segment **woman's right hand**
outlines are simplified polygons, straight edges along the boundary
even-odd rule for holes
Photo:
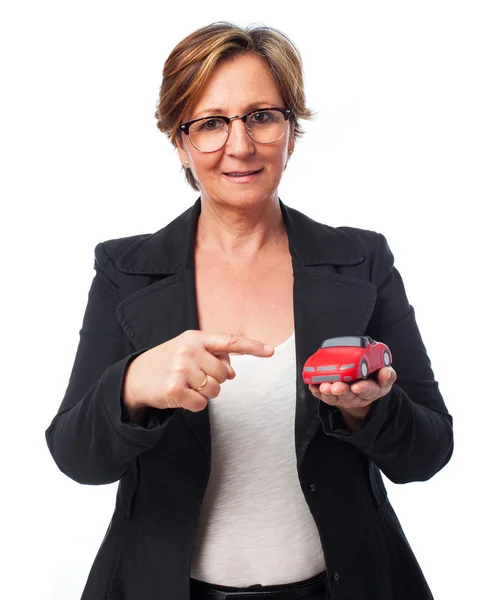
[[[143,353],[132,360],[126,372],[123,388],[123,401],[133,421],[146,406],[160,409],[175,408],[184,408],[193,412],[202,411],[207,405],[209,399],[217,397],[220,391],[220,386],[225,380],[235,378],[235,373],[230,364],[229,353],[246,354],[261,357],[270,357],[275,350],[259,341],[233,334],[209,333],[197,330],[188,330],[178,336]]]

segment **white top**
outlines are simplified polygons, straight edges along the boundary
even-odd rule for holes
[[[246,355],[231,355],[230,359],[237,377],[222,384],[220,394],[209,402],[211,429],[211,474],[203,501],[192,555],[190,577],[217,585],[244,587],[256,584],[269,585],[287,584],[310,578],[326,570],[318,531],[303,494],[297,474],[294,433],[296,394],[295,332],[277,348],[272,357],[263,358]]]

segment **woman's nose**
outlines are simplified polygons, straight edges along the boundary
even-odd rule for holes
[[[225,152],[231,155],[240,156],[246,156],[254,152],[254,142],[246,131],[245,124],[241,119],[233,119],[229,125],[229,135],[225,147]]]

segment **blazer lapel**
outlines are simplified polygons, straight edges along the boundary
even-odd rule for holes
[[[298,461],[300,466],[306,449],[320,424],[318,416],[319,400],[312,395],[302,377],[302,370],[305,362],[319,347],[324,339],[347,335],[363,335],[376,297],[376,292],[372,284],[361,285],[362,281],[351,282],[339,275],[333,267],[318,268],[316,276],[310,268],[299,265],[295,270],[294,284],[297,378],[297,391],[295,433],[295,438]]]
[[[195,285],[194,246],[197,220],[200,213],[199,199],[192,207],[164,228],[132,246],[120,257],[117,266],[123,273],[136,276],[129,279],[135,280],[135,290],[131,293],[117,306],[116,315],[124,331],[137,350],[149,349],[169,340],[190,329],[195,330],[199,329]],[[210,457],[210,425],[208,408],[195,413],[184,409],[178,411],[197,437],[206,452]]]
[[[301,373],[305,360],[314,353],[324,339],[335,336],[363,334],[373,309],[376,298],[375,285],[360,279],[340,274],[336,267],[356,265],[364,260],[364,252],[343,232],[316,222],[295,210],[287,207],[280,201],[281,208],[288,235],[294,275],[294,305],[297,373],[295,439],[297,458],[300,467],[305,452],[319,425],[318,412],[319,401],[312,396],[302,378]],[[189,329],[198,329],[198,317],[195,283],[194,248],[197,221],[200,213],[200,198],[192,207],[164,228],[152,235],[139,240],[124,252],[116,264],[121,272],[135,277],[125,278],[126,291],[124,300],[117,307],[116,314],[124,331],[137,350],[151,348],[171,339]],[[209,412],[207,408],[196,413],[182,409],[177,409],[210,457],[211,448]]]
[[[346,335],[362,335],[372,314],[377,295],[375,285],[362,279],[340,274],[337,268],[357,265],[364,261],[364,251],[342,231],[315,222],[296,210],[288,208],[280,202],[288,235],[293,264],[294,280],[294,301],[297,381],[296,398],[295,443],[299,470],[307,448],[319,426],[318,409],[320,401],[313,396],[302,378],[302,369],[307,358],[317,350],[324,339]]]

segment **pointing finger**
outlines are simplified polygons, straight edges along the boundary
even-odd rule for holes
[[[234,334],[215,334],[213,333],[204,335],[203,342],[204,348],[208,351],[216,355],[220,353],[230,353],[245,354],[260,357],[270,357],[274,352],[274,348],[258,340],[254,340],[246,337]]]

